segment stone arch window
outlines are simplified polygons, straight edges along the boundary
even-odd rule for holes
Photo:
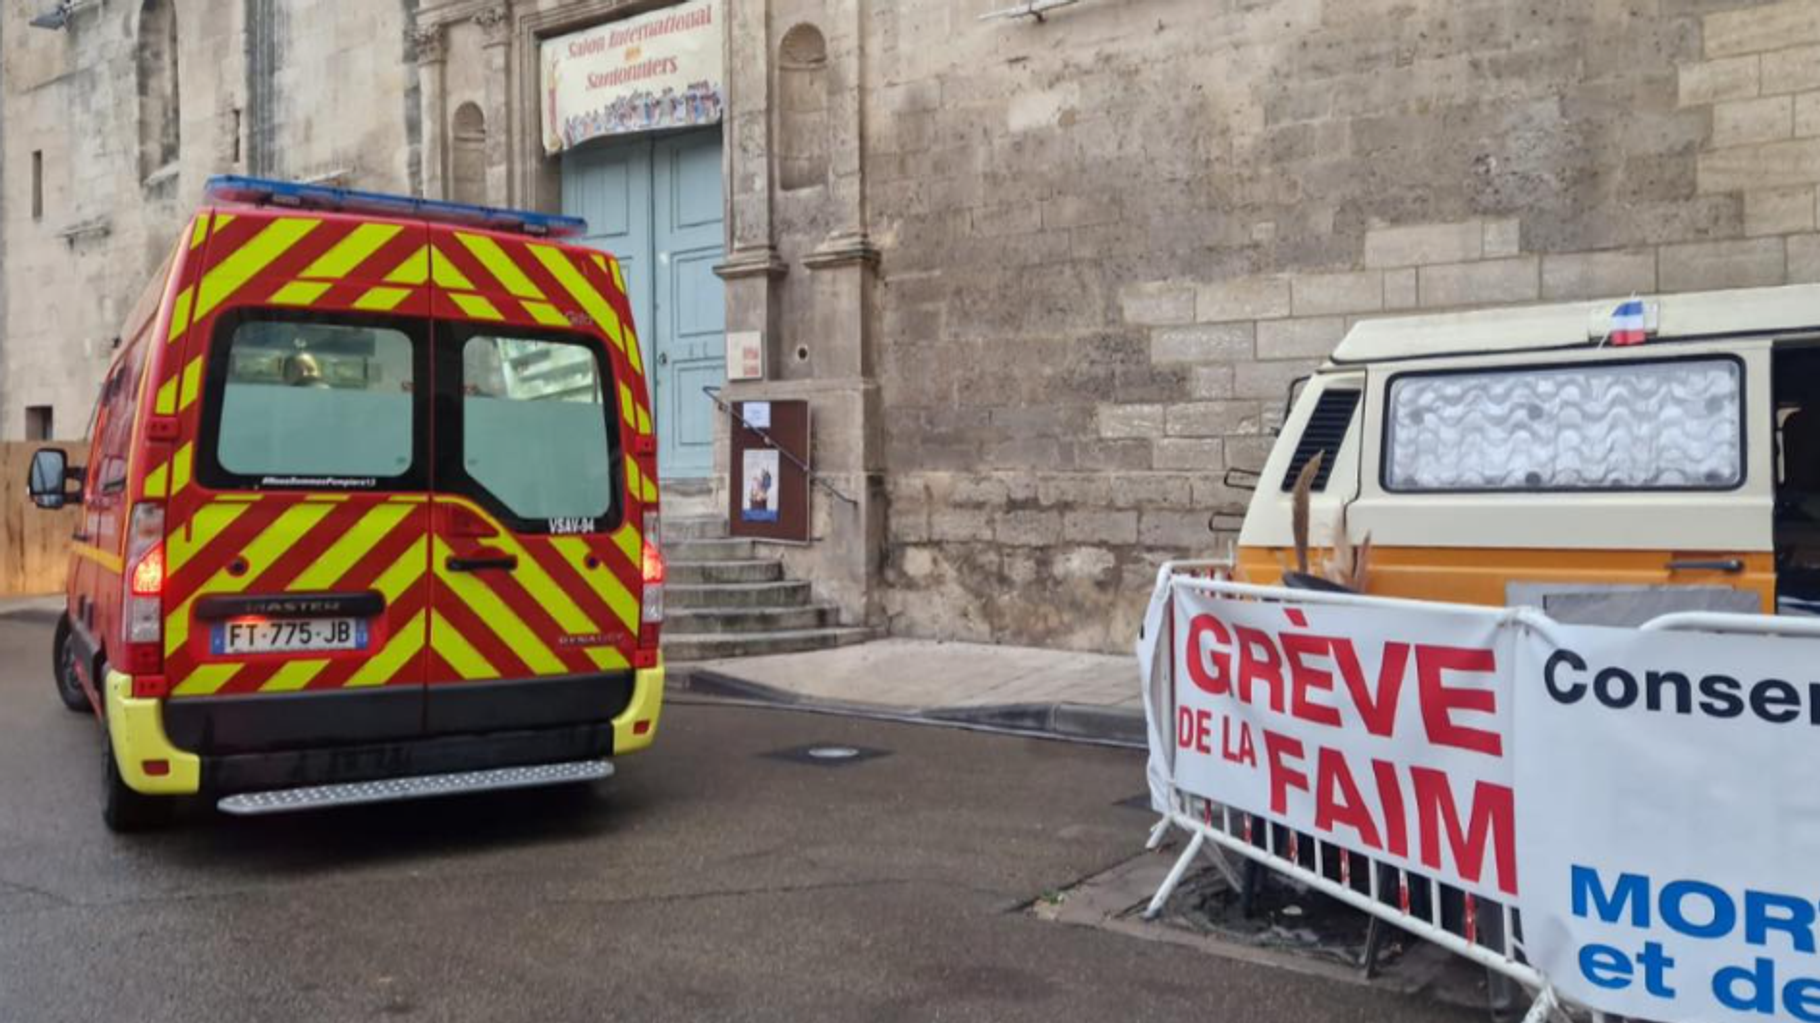
[[[809,188],[825,184],[828,171],[828,58],[825,37],[813,24],[803,23],[788,30],[780,44],[778,66],[778,105],[779,113],[778,168],[781,188],[788,191]]]
[[[486,203],[487,129],[485,114],[475,102],[465,102],[458,107],[452,119],[450,173],[450,198],[456,202],[482,204]]]
[[[175,0],[145,0],[141,10],[136,54],[139,110],[139,150],[142,177],[148,177],[177,162],[180,143],[180,124],[178,46],[178,30]]]

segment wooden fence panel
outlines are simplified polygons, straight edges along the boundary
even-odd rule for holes
[[[0,596],[55,594],[64,590],[70,555],[71,536],[81,522],[80,508],[68,508],[54,512],[38,509],[30,501],[26,482],[32,453],[43,445],[38,442],[0,442]],[[76,461],[86,456],[86,443],[74,442],[62,445]]]

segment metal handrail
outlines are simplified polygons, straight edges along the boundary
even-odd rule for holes
[[[700,389],[716,406],[748,429],[757,434],[771,447],[803,471],[812,485],[817,486],[849,505],[857,507],[858,502],[828,483],[812,470],[808,463],[785,447],[770,435],[768,431],[753,424],[719,396],[719,388],[706,384]]]

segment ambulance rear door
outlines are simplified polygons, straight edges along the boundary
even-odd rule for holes
[[[436,582],[430,621],[427,720],[431,732],[603,724],[629,704],[639,625],[641,504],[628,496],[627,473],[640,473],[632,493],[643,495],[642,475],[626,452],[627,423],[620,399],[624,357],[597,324],[610,308],[582,253],[516,234],[439,226],[431,228],[436,396],[431,562]]]

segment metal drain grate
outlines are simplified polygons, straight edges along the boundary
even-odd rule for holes
[[[823,767],[843,767],[889,755],[889,751],[838,743],[814,743],[765,753],[764,757]]]

